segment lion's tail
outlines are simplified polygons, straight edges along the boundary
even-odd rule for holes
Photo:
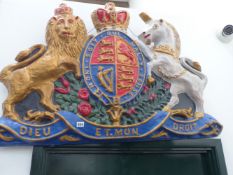
[[[40,57],[45,53],[46,49],[46,47],[45,46],[41,44],[36,44],[38,45],[35,45],[26,50],[22,51],[17,55],[15,59],[17,62],[16,64],[12,65],[10,65],[4,68],[0,73],[0,81],[4,81],[8,75],[12,72],[16,70],[24,67],[28,65],[29,65]]]
[[[194,62],[191,60],[187,58],[180,58],[180,62],[183,67],[189,71],[196,75],[202,80],[204,87],[206,86],[208,79],[206,75],[201,72],[201,66],[198,64],[200,63]]]

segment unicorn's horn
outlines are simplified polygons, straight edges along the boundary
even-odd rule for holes
[[[144,12],[141,12],[139,15],[143,21],[147,24],[151,22],[152,20],[152,19],[149,15]]]

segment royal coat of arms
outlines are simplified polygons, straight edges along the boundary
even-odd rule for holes
[[[0,74],[0,81],[8,88],[8,96],[3,105],[3,115],[0,119],[0,145],[28,144],[32,145],[69,144],[114,141],[133,141],[156,140],[185,139],[213,137],[219,135],[223,127],[211,116],[204,112],[202,94],[208,79],[201,71],[201,65],[187,58],[179,58],[180,42],[178,32],[171,24],[163,20],[154,20],[145,13],[141,13],[140,17],[148,24],[148,30],[143,32],[138,36],[133,35],[128,32],[130,17],[129,13],[125,11],[117,11],[114,3],[109,2],[102,8],[95,10],[91,16],[96,31],[96,35],[88,35],[84,23],[80,17],[74,16],[71,8],[62,3],[55,11],[55,15],[48,22],[46,34],[46,46],[39,44],[19,53],[16,58],[17,63],[5,67]]]

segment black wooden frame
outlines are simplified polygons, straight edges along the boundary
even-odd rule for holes
[[[160,153],[169,154],[204,154],[208,162],[208,168],[212,175],[227,175],[227,171],[223,152],[222,148],[221,139],[204,139],[202,140],[188,140],[166,141],[147,142],[127,143],[101,144],[80,145],[70,146],[45,147],[34,147],[32,161],[31,171],[30,175],[46,175],[46,164],[48,156],[52,154],[112,154],[128,154],[132,153],[143,154],[157,154],[155,153],[162,154]]]

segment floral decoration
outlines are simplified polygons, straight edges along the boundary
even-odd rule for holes
[[[87,88],[81,88],[80,90],[79,88],[78,94],[78,98],[85,100],[88,100],[89,96],[89,92],[88,92]]]
[[[60,78],[55,82],[54,101],[60,106],[61,110],[69,111],[82,116],[89,120],[98,124],[107,125],[112,125],[112,121],[110,116],[108,115],[107,111],[111,106],[106,106],[94,96],[90,92],[87,88],[85,84],[83,79],[77,79],[73,73],[69,72]],[[153,74],[153,78],[157,81],[150,86],[145,84],[142,89],[136,98],[122,106],[125,112],[122,114],[121,121],[121,125],[128,125],[142,122],[143,121],[152,115],[157,111],[162,110],[165,105],[169,102],[171,96],[170,93],[170,83],[167,82]]]
[[[87,102],[81,102],[78,106],[78,111],[80,115],[81,113],[81,115],[86,117],[90,115],[92,111],[92,109],[91,105]]]

